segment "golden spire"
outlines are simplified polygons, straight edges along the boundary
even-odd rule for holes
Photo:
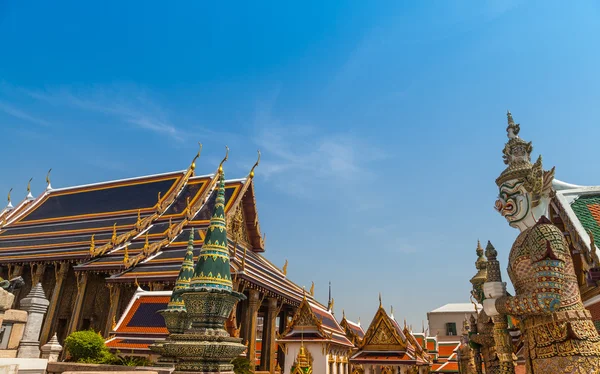
[[[196,166],[196,164],[195,163],[200,156],[202,149],[202,143],[198,141],[199,149],[190,166],[190,168],[193,172],[195,170]]]
[[[286,259],[285,263],[282,269],[284,277],[285,276],[287,275],[287,272],[288,260]]]
[[[253,178],[255,174],[254,173],[255,168],[259,165],[260,160],[261,156],[261,153],[259,149],[258,152],[258,158],[256,162],[252,168],[249,174],[249,177],[252,178]]]
[[[129,261],[128,246],[130,244],[126,243],[124,249],[124,254],[123,261],[124,265],[127,265],[128,259]]]
[[[113,231],[111,239],[111,241],[113,245],[116,244],[117,240],[117,231],[116,229],[117,223],[114,223],[113,227]]]
[[[221,162],[218,169],[218,173],[221,174],[223,173],[223,165],[228,159],[229,148],[228,146],[224,146],[226,147],[226,154],[224,158]]]
[[[50,168],[47,174],[46,178],[47,188],[46,186],[46,191],[48,191],[52,189],[50,178],[50,174],[52,170],[52,168]]]
[[[90,256],[94,256],[95,246],[95,235],[94,233],[91,237],[90,243],[90,247],[89,252],[90,252]]]

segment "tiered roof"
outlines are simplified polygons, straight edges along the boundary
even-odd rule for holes
[[[358,346],[364,337],[365,333],[361,326],[360,322],[355,322],[351,321],[346,318],[345,313],[343,313],[343,317],[341,321],[340,320],[340,325],[344,330],[348,339],[355,345]]]
[[[459,370],[457,356],[457,352],[460,347],[461,342],[438,342],[438,353],[436,361],[432,366],[431,373],[459,373]]]
[[[344,330],[337,321],[331,311],[313,299],[309,299],[305,295],[293,318],[282,335],[276,341],[283,344],[291,342],[326,342],[347,347],[354,347],[353,343],[347,338]]]
[[[423,347],[423,343],[419,341],[405,324],[403,329],[392,315],[388,315],[380,303],[378,310],[362,340],[358,348],[358,352],[352,356],[351,362],[358,364],[391,365],[415,365],[420,366],[427,365],[431,365],[431,359],[429,355]]]

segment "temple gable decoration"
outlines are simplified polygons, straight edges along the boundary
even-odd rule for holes
[[[380,350],[384,349],[404,351],[407,347],[406,338],[397,325],[397,322],[391,319],[386,312],[381,305],[364,337],[359,349],[364,350]]]

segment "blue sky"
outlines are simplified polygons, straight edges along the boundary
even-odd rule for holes
[[[280,2],[151,2],[26,2],[0,1],[0,161],[0,192],[14,187],[14,200],[22,198],[30,176],[35,195],[43,191],[46,171],[53,167],[53,186],[58,187],[186,169],[200,140],[205,146],[198,168],[200,173],[213,172],[227,145],[232,149],[225,173],[231,178],[247,175],[259,147],[264,155],[255,180],[261,226],[267,237],[267,257],[279,266],[289,259],[288,276],[303,286],[315,281],[317,297],[326,302],[328,281],[332,281],[336,312],[368,323],[376,311],[380,291],[385,305],[419,328],[428,311],[448,302],[468,302],[477,239],[493,241],[504,264],[516,232],[492,209],[496,194],[495,178],[503,169],[501,150],[505,142],[506,110],[510,109],[521,126],[521,137],[533,141],[535,154],[543,153],[546,167],[557,165],[557,178],[577,184],[600,184],[597,140],[600,135],[600,74],[600,6],[592,1],[565,2],[478,1]]]

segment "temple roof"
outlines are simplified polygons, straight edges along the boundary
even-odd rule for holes
[[[292,320],[288,325],[285,331],[277,341],[279,343],[311,341],[327,342],[343,346],[352,347],[354,346],[346,336],[345,332],[339,324],[330,310],[318,303],[305,297],[298,308]]]
[[[474,313],[474,307],[472,303],[450,303],[442,306],[428,313]],[[477,309],[481,310],[482,306],[478,304]]]
[[[600,245],[600,186],[581,186],[565,183],[554,179],[553,186],[556,191],[556,195],[552,202],[554,206],[563,220],[565,227],[569,232],[576,249],[587,252],[590,251],[590,237],[589,232],[591,232],[594,238],[595,246],[594,250],[597,252]]]
[[[380,303],[380,305],[359,346],[357,352],[351,357],[351,362],[369,364],[379,364],[383,365],[392,364],[421,365],[431,365],[431,358],[424,348],[423,343],[418,340],[405,324],[403,329],[393,316],[388,314]]]
[[[148,291],[138,288],[110,335],[106,343],[109,348],[144,353],[149,353],[149,345],[166,338],[168,334],[163,317],[156,312],[162,309],[166,309],[172,295],[172,291]],[[308,296],[311,304],[317,309],[321,311],[325,308],[313,299],[312,296]],[[324,331],[333,332],[334,329],[325,326]],[[323,321],[323,325],[331,325],[331,321]],[[309,341],[308,332],[304,338]],[[330,319],[336,320],[330,315]]]

